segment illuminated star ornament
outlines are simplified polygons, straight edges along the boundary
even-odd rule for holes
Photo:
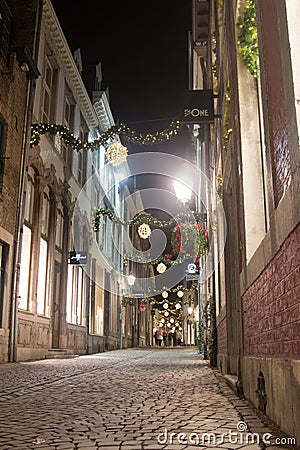
[[[128,154],[128,149],[119,142],[114,142],[107,147],[106,152],[106,158],[108,162],[114,166],[117,166],[125,162]]]
[[[162,273],[161,274],[165,272],[167,267],[164,263],[161,263],[157,265],[157,269],[156,267],[158,273]]]
[[[150,237],[151,233],[151,229],[149,225],[145,223],[142,223],[138,228],[138,232],[139,236],[143,239],[146,239]]]

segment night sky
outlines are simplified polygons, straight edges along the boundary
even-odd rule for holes
[[[176,115],[176,102],[180,93],[188,88],[188,33],[191,27],[191,0],[153,0],[149,2],[130,0],[125,2],[106,0],[51,0],[72,52],[80,47],[88,90],[94,89],[89,77],[97,63],[101,62],[103,78],[102,89],[109,88],[110,104],[115,121],[125,123],[138,132],[152,132],[164,129]],[[125,143],[131,151],[162,151],[189,158],[191,151],[190,136],[184,127],[180,135],[167,144],[162,145],[137,147]]]

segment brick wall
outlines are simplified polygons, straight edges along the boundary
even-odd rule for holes
[[[242,297],[242,309],[244,332],[244,356],[276,357],[299,359],[300,355],[300,224],[286,240],[276,255]]]
[[[0,226],[12,234],[15,232],[16,209],[18,201],[18,194],[20,170],[22,150],[26,88],[26,75],[21,72],[16,61],[14,63],[12,74],[5,74],[0,76],[1,106],[1,112],[0,119],[5,125],[3,148],[4,158],[4,172],[2,176],[3,183],[2,187],[0,209]]]

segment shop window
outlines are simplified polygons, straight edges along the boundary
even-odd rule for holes
[[[81,325],[85,325],[86,319],[85,315],[86,295],[86,279],[85,274],[81,267],[77,266],[69,265],[68,268],[68,275],[67,298],[67,322],[74,324]]]
[[[30,309],[29,308],[29,294],[30,278],[31,254],[32,236],[33,232],[35,192],[35,188],[33,180],[32,174],[28,174],[25,202],[24,209],[25,210],[24,217],[21,258],[20,267],[20,278],[19,282],[20,288],[19,308],[26,310]]]
[[[37,313],[43,315],[48,315],[47,288],[48,256],[48,242],[49,228],[50,206],[50,195],[48,187],[43,194],[42,208],[41,227],[40,245],[39,252],[39,265],[38,274],[37,297]]]

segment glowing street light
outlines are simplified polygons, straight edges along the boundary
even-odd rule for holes
[[[177,199],[183,202],[183,203],[187,203],[191,198],[192,191],[189,187],[182,183],[178,181],[174,181],[173,185]]]

